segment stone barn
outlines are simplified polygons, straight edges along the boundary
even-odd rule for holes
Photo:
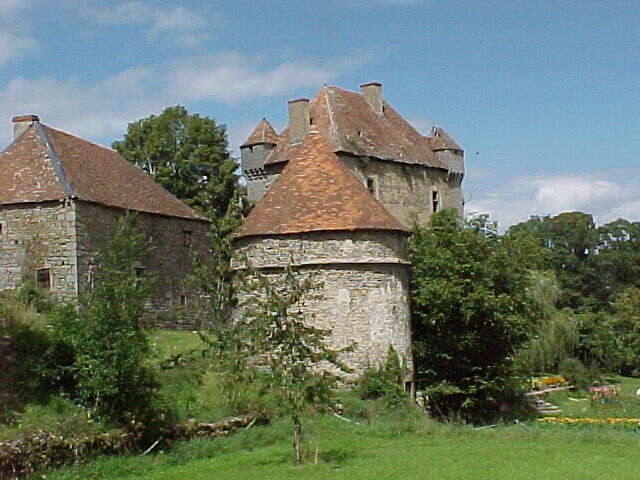
[[[289,101],[289,124],[279,135],[264,118],[241,147],[242,167],[246,181],[249,202],[255,205],[237,234],[234,243],[240,258],[247,258],[253,267],[276,279],[287,264],[302,273],[312,273],[322,285],[319,298],[310,300],[306,307],[310,318],[318,327],[332,329],[332,345],[340,348],[355,342],[355,351],[344,354],[342,360],[358,374],[370,365],[377,365],[385,359],[389,345],[393,345],[407,366],[407,388],[411,388],[412,368],[407,239],[414,224],[425,225],[432,213],[445,208],[455,208],[462,216],[463,151],[443,129],[434,127],[430,136],[422,136],[384,101],[380,83],[361,85],[361,93],[350,92],[333,86],[324,86],[312,100],[302,99]]]
[[[40,123],[36,115],[13,118],[14,142],[0,154],[0,290],[14,288],[26,281],[33,281],[60,300],[72,300],[91,289],[94,273],[100,262],[99,253],[114,232],[119,218],[127,211],[137,212],[136,224],[145,234],[149,243],[149,250],[136,268],[138,275],[154,275],[156,282],[149,308],[162,321],[173,322],[166,314],[174,307],[188,308],[190,296],[182,283],[190,270],[192,252],[204,253],[207,249],[208,220],[177,199],[143,172],[125,160],[116,152]]]

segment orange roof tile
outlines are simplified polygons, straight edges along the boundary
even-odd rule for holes
[[[266,119],[267,118],[263,118],[258,124],[253,131],[241,146],[241,147],[250,146],[262,143],[269,143],[276,144],[278,141],[278,137],[273,127]]]
[[[289,162],[277,180],[257,204],[245,220],[237,236],[289,234],[316,231],[357,230],[388,230],[408,232],[408,229],[398,222],[351,173],[345,165],[339,160],[330,147],[318,133],[306,135],[304,142],[298,144],[289,150]]]
[[[310,115],[317,130],[325,139],[333,152],[344,152],[360,156],[368,156],[397,162],[418,164],[447,170],[447,166],[437,159],[429,142],[390,106],[384,102],[384,115],[380,116],[375,114],[362,94],[331,86],[324,86],[310,102]],[[268,155],[265,165],[289,161],[292,147],[288,142],[285,131],[280,135],[276,148]]]
[[[202,220],[206,219],[177,199],[145,173],[124,159],[117,152],[36,122],[0,155],[0,204],[35,202],[73,198],[121,208],[164,215]]]

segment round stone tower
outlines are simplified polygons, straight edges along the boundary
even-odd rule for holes
[[[254,208],[235,238],[234,245],[239,258],[246,258],[253,268],[277,279],[288,264],[301,274],[312,274],[320,290],[304,304],[309,321],[320,328],[331,330],[331,344],[335,349],[355,344],[353,351],[343,354],[341,360],[355,372],[345,378],[354,380],[367,366],[380,364],[386,359],[389,346],[393,346],[407,368],[406,382],[412,382],[412,369],[407,244],[408,232],[348,170],[318,135],[310,132],[303,141],[290,147],[289,162],[279,177]]]

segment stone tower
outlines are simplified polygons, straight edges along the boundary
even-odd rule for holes
[[[381,83],[362,84],[360,94],[332,86],[324,86],[312,100],[302,98],[289,102],[289,125],[278,135],[266,120],[262,120],[242,147],[242,165],[247,179],[250,202],[255,205],[235,239],[235,248],[256,267],[276,279],[288,263],[301,273],[313,273],[323,284],[321,296],[308,305],[310,319],[323,328],[331,328],[333,345],[341,347],[355,340],[357,348],[342,359],[358,374],[369,365],[377,365],[385,359],[389,344],[394,346],[408,366],[407,383],[412,379],[407,241],[412,225],[425,225],[432,214],[444,208],[454,208],[462,215],[463,206],[461,185],[464,174],[463,151],[443,129],[435,127],[429,136],[422,136],[383,99]]]
[[[389,345],[393,346],[408,367],[407,383],[411,381],[411,352],[408,286],[407,229],[389,214],[385,209],[350,172],[330,149],[318,133],[310,133],[298,146],[287,167],[246,219],[235,240],[235,247],[239,257],[250,259],[252,267],[277,280],[285,266],[291,265],[303,275],[312,274],[321,287],[318,298],[312,299],[306,306],[310,321],[319,327],[332,330],[332,346],[340,348],[356,343],[355,351],[343,355],[342,360],[358,374],[370,365],[377,365],[386,358]]]

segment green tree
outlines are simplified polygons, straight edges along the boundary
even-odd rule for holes
[[[462,228],[454,211],[447,210],[433,215],[428,227],[415,230],[410,242],[413,265],[411,284],[413,311],[414,364],[418,386],[426,390],[437,409],[445,416],[461,415],[469,419],[477,419],[496,412],[501,397],[511,385],[512,356],[516,348],[525,340],[533,318],[531,303],[526,291],[530,281],[530,270],[524,265],[512,259],[513,243],[508,247],[492,226],[484,222],[482,227]]]
[[[68,338],[75,352],[75,360],[71,368],[76,380],[74,395],[80,403],[94,411],[101,417],[113,423],[125,426],[141,424],[149,430],[157,419],[155,386],[156,382],[153,374],[146,363],[149,347],[147,334],[142,324],[145,303],[149,296],[151,278],[138,278],[134,269],[146,246],[142,235],[134,226],[135,216],[128,214],[122,218],[111,241],[101,254],[101,261],[93,290],[81,299],[79,310],[64,309],[54,323],[56,330]]]
[[[313,320],[304,311],[305,301],[314,296],[318,286],[311,276],[295,273],[289,266],[278,281],[271,276],[254,273],[247,283],[249,295],[243,305],[245,312],[241,322],[250,361],[258,362],[267,369],[273,391],[283,404],[287,405],[291,413],[293,424],[292,437],[294,465],[304,460],[301,446],[303,413],[307,406],[329,405],[333,399],[332,390],[338,378],[327,370],[332,368],[336,371],[349,371],[338,360],[338,354],[347,349],[337,350],[331,349],[326,342],[331,331],[313,327]]]
[[[215,120],[195,114],[189,114],[185,107],[179,105],[167,108],[159,115],[153,115],[130,124],[123,140],[114,142],[111,146],[130,162],[143,169],[174,195],[192,207],[207,213],[212,217],[224,215],[237,187],[237,176],[233,173],[237,166],[229,156],[227,139],[225,126],[216,124]]]

